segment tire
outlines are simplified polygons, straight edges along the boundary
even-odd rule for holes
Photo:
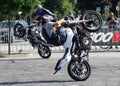
[[[42,58],[46,59],[50,57],[51,55],[51,51],[49,47],[47,46],[42,45],[39,49],[38,47],[38,53]]]
[[[69,62],[68,67],[68,73],[72,79],[74,79],[76,81],[84,81],[89,78],[90,74],[91,74],[91,70],[90,66],[87,61],[78,62],[80,61],[73,59]]]
[[[90,20],[91,18],[91,21],[85,22],[83,22],[83,25],[84,29],[90,32],[94,32],[99,30],[101,28],[102,24],[102,18],[100,14],[99,15],[96,11],[90,10],[88,11],[87,11],[83,14],[82,19],[83,20]]]
[[[26,31],[23,25],[18,23],[18,25],[17,23],[14,27],[14,36],[15,36],[19,38],[23,38],[25,36],[26,32]]]

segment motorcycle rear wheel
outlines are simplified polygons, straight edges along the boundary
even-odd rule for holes
[[[76,81],[86,81],[84,80],[88,79],[91,74],[91,68],[88,62],[86,61],[79,62],[78,60],[73,59],[69,62],[68,67],[68,73],[72,79],[74,79]]]
[[[95,11],[91,10],[89,10],[85,12],[84,13],[82,17],[82,20],[89,20],[91,21],[83,22],[83,25],[84,29],[90,32],[95,32],[99,30],[101,28],[102,24],[102,18],[100,14]]]
[[[41,57],[45,59],[50,58],[51,54],[51,51],[49,47],[44,45],[39,45],[42,46],[38,48],[38,53]]]
[[[23,38],[25,36],[26,32],[26,30],[25,30],[23,25],[18,23],[18,25],[17,23],[14,27],[14,36],[18,37],[19,38]]]

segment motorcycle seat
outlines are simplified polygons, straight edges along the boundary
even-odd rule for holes
[[[43,27],[42,29],[42,35],[49,44],[52,44],[57,46],[59,44],[55,41],[57,41],[57,39],[54,40],[54,38],[49,37],[45,29]]]

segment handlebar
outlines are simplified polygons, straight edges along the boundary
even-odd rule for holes
[[[68,21],[69,23],[67,24],[78,24],[84,22],[94,21],[92,20],[94,19],[91,19],[87,20],[78,20]]]

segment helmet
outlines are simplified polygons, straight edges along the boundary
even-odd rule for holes
[[[39,4],[35,6],[34,8],[34,12],[35,14],[38,10],[42,9],[42,6]]]
[[[45,14],[47,15],[42,16],[42,24],[44,24],[50,21],[53,21],[53,17],[49,15]]]

